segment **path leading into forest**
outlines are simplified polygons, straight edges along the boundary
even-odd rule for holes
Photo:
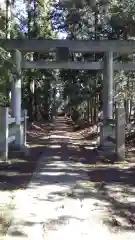
[[[78,239],[87,240],[91,238],[95,240],[100,238],[112,240],[135,240],[135,231],[127,225],[124,229],[119,228],[120,220],[114,220],[115,230],[109,228],[107,224],[111,218],[112,213],[111,210],[112,200],[114,196],[111,196],[111,201],[109,202],[105,194],[104,183],[99,180],[95,182],[90,180],[88,173],[91,167],[88,163],[94,163],[95,156],[93,152],[89,153],[88,149],[92,148],[92,143],[89,141],[84,142],[79,134],[70,132],[63,118],[57,118],[54,127],[49,136],[43,136],[49,142],[45,147],[44,155],[40,159],[36,170],[33,175],[31,180],[26,189],[18,191],[14,200],[15,202],[14,217],[6,235],[4,240],[10,240],[15,239],[20,240],[24,239],[37,240],[49,240]],[[119,194],[121,189],[117,183],[117,189],[113,182],[109,185],[107,185],[108,189],[111,185],[112,193],[117,195],[114,197],[119,199]],[[118,207],[119,210],[123,201]],[[100,178],[99,174],[96,178]],[[134,200],[130,198],[130,202]]]

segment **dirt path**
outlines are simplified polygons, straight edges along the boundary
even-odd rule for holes
[[[98,158],[92,149],[92,141],[83,139],[82,134],[71,133],[61,117],[56,121],[54,130],[49,134],[49,138],[44,150],[44,154],[40,159],[36,170],[26,190],[17,191],[14,201],[15,206],[14,213],[14,217],[11,225],[4,240],[21,239],[40,240],[49,239],[61,239],[65,238],[76,239],[85,239],[87,240],[91,238],[98,239],[102,236],[104,239],[119,240],[130,240],[135,239],[134,225],[134,221],[133,217],[135,197],[134,188],[130,183],[129,179],[131,176],[129,169],[125,164],[121,167],[117,166],[103,166],[98,160]],[[117,170],[117,176],[110,177],[109,173],[116,175]],[[42,142],[48,136],[42,136]],[[132,223],[127,221],[132,219]]]

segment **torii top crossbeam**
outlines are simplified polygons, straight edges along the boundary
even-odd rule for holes
[[[80,53],[91,52],[105,52],[109,51],[123,53],[131,53],[135,52],[135,41],[133,40],[96,40],[47,40],[49,39],[41,40],[34,40],[36,39],[30,40],[25,39],[23,40],[5,40],[1,39],[0,42],[0,47],[4,48],[8,51],[12,51],[16,49],[17,49],[23,52],[55,52],[57,48],[64,47],[68,48],[70,52]]]

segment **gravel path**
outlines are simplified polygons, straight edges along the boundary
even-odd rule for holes
[[[14,200],[16,206],[14,210],[14,218],[10,227],[4,240],[10,240],[15,239],[20,240],[24,239],[37,240],[72,239],[78,239],[87,240],[91,238],[97,240],[102,237],[108,240],[135,240],[135,231],[118,231],[114,232],[109,229],[102,219],[109,219],[109,203],[103,199],[95,189],[94,184],[92,185],[89,181],[87,172],[88,170],[88,165],[81,163],[77,157],[77,149],[76,145],[79,144],[79,137],[69,132],[67,127],[59,118],[56,122],[55,127],[50,135],[48,145],[45,150],[45,154],[40,159],[36,170],[26,190],[18,190]],[[91,159],[92,155],[88,157]],[[81,155],[80,159],[84,157]],[[99,195],[97,199],[97,194]]]

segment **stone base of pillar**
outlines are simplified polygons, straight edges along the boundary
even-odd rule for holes
[[[20,120],[20,124],[16,124],[16,134],[15,138],[16,137],[15,141],[14,146],[16,149],[20,149],[20,150],[25,148],[26,144],[27,124],[27,110],[23,110],[22,113],[21,119],[22,117],[23,119],[24,120]]]
[[[100,140],[99,145],[100,153],[100,157],[102,156],[104,158],[109,157],[110,159],[110,157],[115,155],[115,141],[114,143],[115,136],[115,132],[114,127],[110,124],[108,124],[104,123],[100,125]]]
[[[10,150],[12,150],[14,152],[18,152],[24,155],[25,157],[30,155],[30,149],[28,145],[24,145],[18,146],[20,145],[14,145],[16,144],[12,143],[10,145]]]
[[[116,110],[116,118],[115,123],[114,125],[114,120],[109,120],[110,124],[106,122],[100,125],[100,138],[99,145],[102,150],[107,153],[115,153],[116,155],[117,160],[124,160],[125,158],[125,112],[124,108],[120,107],[117,107]]]
[[[16,125],[16,136],[14,137],[16,137],[14,145],[16,146],[14,147],[21,149],[22,148],[24,144],[23,133],[24,129],[23,124],[19,124],[21,125]]]
[[[102,123],[100,126],[100,145],[104,145],[106,146],[108,142],[109,147],[112,143],[114,146],[113,139],[115,139],[115,133],[114,122],[112,119],[113,124],[107,123]]]
[[[116,152],[118,160],[125,160],[125,111],[124,107],[122,107],[118,106],[116,109]]]

